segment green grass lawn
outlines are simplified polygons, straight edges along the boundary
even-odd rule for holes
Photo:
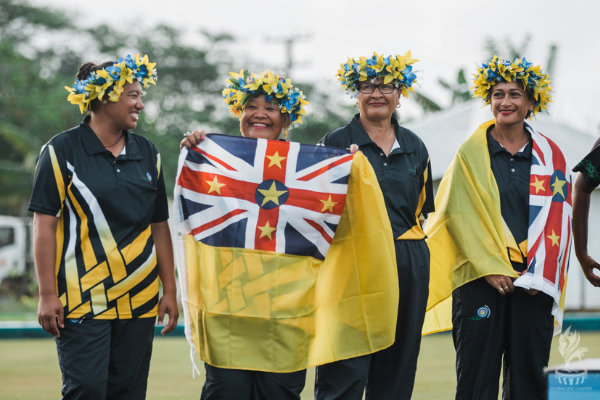
[[[56,399],[60,398],[61,379],[54,342],[50,339],[11,340],[0,340],[0,399],[13,400],[31,400]],[[160,337],[154,341],[154,351],[149,379],[148,400],[160,400],[198,399],[204,378],[203,364],[197,360],[202,375],[193,379],[188,345],[183,337]],[[453,398],[455,385],[454,362],[454,353],[451,336],[447,333],[423,337],[413,400],[445,400]],[[589,348],[583,359],[600,358],[600,332],[581,332],[581,346]],[[306,386],[301,399],[313,399],[314,368],[308,371]],[[563,364],[564,360],[557,349],[558,339],[554,338],[550,365]]]

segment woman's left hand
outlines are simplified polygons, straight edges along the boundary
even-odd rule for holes
[[[179,312],[177,304],[176,295],[174,294],[163,294],[163,295],[159,302],[158,315],[158,325],[162,325],[164,320],[165,314],[169,315],[168,316],[168,321],[164,327],[161,331],[161,335],[168,334],[176,328],[179,315]]]
[[[511,277],[502,275],[488,275],[484,277],[487,282],[493,287],[502,295],[514,292],[515,288],[513,284],[513,281]]]
[[[195,130],[190,133],[188,132],[184,134],[184,138],[180,144],[180,151],[184,146],[188,149],[192,148],[198,144],[206,138],[206,132],[203,130]]]

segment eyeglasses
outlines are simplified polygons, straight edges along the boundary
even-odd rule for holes
[[[393,83],[383,84],[362,83],[357,86],[358,91],[364,94],[370,94],[374,92],[376,87],[379,89],[380,93],[385,94],[389,94],[393,92],[396,87]]]

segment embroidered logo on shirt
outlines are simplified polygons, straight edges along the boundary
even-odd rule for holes
[[[143,177],[141,178],[150,182],[152,182],[152,177],[150,173],[148,171],[146,174],[146,177]]]
[[[489,318],[490,312],[490,308],[486,305],[483,306],[477,309],[477,316],[469,318],[469,320],[480,320],[485,318]]]

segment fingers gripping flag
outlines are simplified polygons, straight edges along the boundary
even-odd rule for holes
[[[393,236],[377,180],[372,169],[362,154],[352,155],[343,150],[293,143],[210,134],[200,145],[180,155],[175,196],[176,214],[180,220],[178,228],[178,267],[186,325],[186,335],[204,362],[218,367],[283,372],[300,370],[308,367],[377,351],[393,344],[398,300],[398,282],[393,246]]]

